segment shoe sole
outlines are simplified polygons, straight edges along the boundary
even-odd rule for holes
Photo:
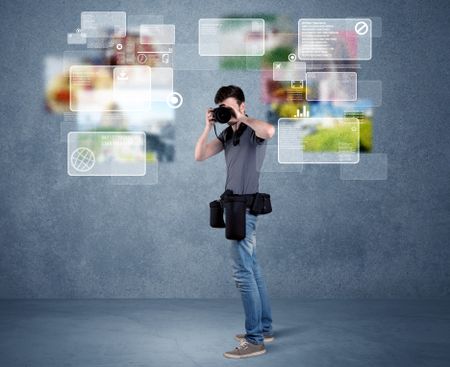
[[[273,342],[274,338],[275,337],[264,337],[264,343],[269,343]],[[244,338],[239,338],[236,336],[234,336],[234,339],[238,341],[240,341]]]
[[[248,358],[261,355],[266,353],[266,349],[259,351],[246,355],[234,355],[225,353],[223,354],[225,358],[232,359],[241,359]]]

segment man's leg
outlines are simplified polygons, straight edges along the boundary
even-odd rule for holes
[[[263,275],[260,267],[256,257],[256,251],[253,256],[254,260],[253,265],[253,271],[254,275],[258,288],[260,296],[262,312],[262,320],[261,318],[262,323],[263,333],[266,337],[272,335],[272,318],[271,307],[270,303],[267,289]]]
[[[237,241],[231,241],[231,255],[233,271],[233,275],[236,285],[240,292],[245,313],[245,318],[246,340],[251,343],[259,345],[263,344],[262,312],[261,298],[253,270],[254,260],[253,256],[256,237],[255,235],[256,221],[256,216],[246,213],[246,236],[243,240]]]

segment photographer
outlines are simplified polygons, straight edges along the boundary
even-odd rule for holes
[[[245,98],[242,89],[236,86],[231,85],[222,87],[217,91],[214,101],[220,107],[215,109],[207,109],[206,114],[206,125],[196,144],[195,151],[195,160],[200,161],[205,160],[224,150],[227,169],[227,174],[225,188],[226,192],[230,190],[234,196],[257,194],[259,189],[259,171],[264,157],[267,140],[272,138],[275,132],[275,128],[266,122],[249,117],[245,114]],[[253,215],[250,210],[246,208],[245,215],[245,237],[241,240],[230,240],[230,247],[233,272],[233,276],[241,295],[245,314],[245,334],[238,334],[234,337],[241,343],[233,350],[223,354],[228,358],[244,358],[260,355],[266,352],[264,342],[273,341],[271,309],[265,282],[256,257],[256,229],[257,215]],[[209,143],[208,136],[215,123],[227,121],[228,127]]]

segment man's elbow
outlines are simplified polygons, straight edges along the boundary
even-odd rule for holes
[[[269,125],[271,126],[267,129],[267,139],[270,139],[274,136],[275,132],[275,127],[273,125]]]
[[[202,155],[196,154],[195,155],[195,161],[203,161],[204,159],[204,157],[200,156]]]

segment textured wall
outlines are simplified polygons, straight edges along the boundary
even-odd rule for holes
[[[293,21],[300,17],[380,16],[383,23],[383,37],[375,42],[372,61],[363,62],[362,78],[383,80],[383,106],[376,110],[374,129],[375,152],[387,153],[389,178],[385,181],[341,181],[338,167],[331,165],[307,166],[302,173],[264,173],[261,178],[261,191],[272,193],[274,211],[270,216],[260,217],[258,237],[259,254],[272,296],[333,297],[441,297],[450,295],[450,208],[449,81],[448,16],[450,8],[447,1],[340,1],[221,1],[206,7],[205,2],[167,1],[54,1],[2,2],[0,16],[1,77],[0,192],[0,298],[56,297],[237,297],[228,260],[227,244],[222,232],[209,228],[207,203],[222,192],[225,178],[223,156],[201,163],[193,161],[194,144],[203,127],[204,108],[212,104],[213,93],[221,84],[238,83],[246,89],[250,114],[264,118],[265,107],[259,104],[259,75],[253,72],[179,71],[175,73],[175,88],[184,95],[184,104],[176,116],[176,163],[160,166],[158,186],[114,186],[107,178],[69,177],[66,173],[65,144],[60,143],[60,118],[43,112],[43,60],[45,55],[64,51],[66,33],[79,25],[79,13],[84,10],[126,10],[129,14],[146,13],[163,15],[165,22],[177,24],[177,43],[196,43],[198,18],[221,16],[229,12],[275,12],[292,16]]]

